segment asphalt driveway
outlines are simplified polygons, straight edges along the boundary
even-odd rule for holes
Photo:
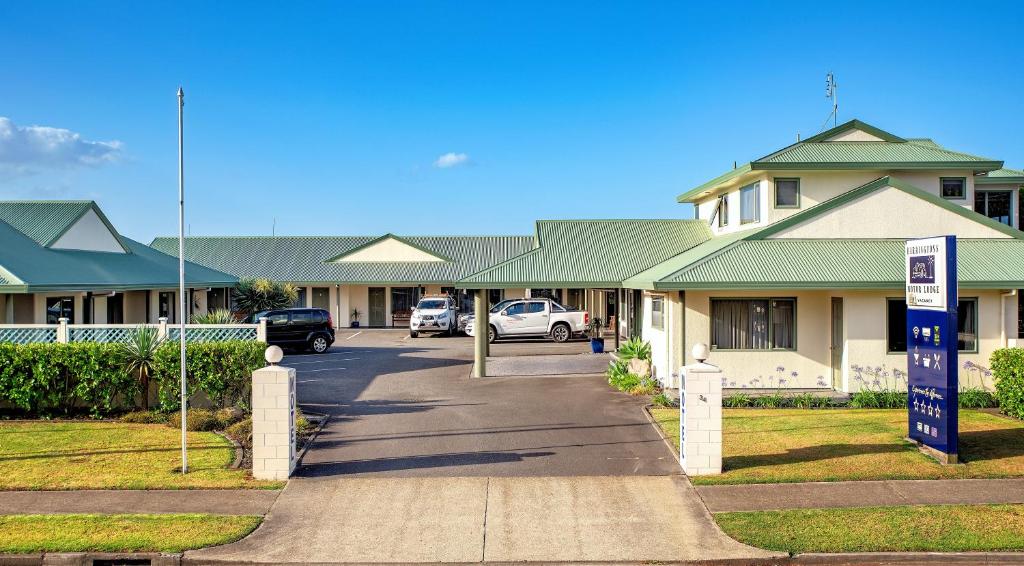
[[[680,473],[673,456],[642,413],[643,400],[610,390],[602,376],[469,379],[472,358],[472,339],[433,336],[410,339],[404,331],[371,330],[358,333],[343,330],[328,355],[290,355],[281,363],[297,369],[298,403],[307,410],[330,414],[332,418],[303,460],[300,477],[586,476],[671,475]],[[543,341],[494,344],[491,353],[496,356],[548,353],[582,353],[590,347],[586,342],[559,344]]]

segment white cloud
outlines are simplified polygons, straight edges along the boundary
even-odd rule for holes
[[[434,163],[434,167],[441,168],[451,168],[467,164],[469,161],[469,156],[465,153],[458,153],[451,152],[441,155]]]
[[[29,174],[48,169],[64,169],[85,166],[96,166],[116,161],[122,156],[123,144],[119,141],[94,141],[83,139],[80,134],[66,129],[43,126],[19,126],[7,117],[0,117],[0,171],[13,175]]]

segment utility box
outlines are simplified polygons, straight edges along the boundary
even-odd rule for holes
[[[296,463],[295,425],[296,407],[295,384],[295,369],[273,365],[254,371],[252,379],[252,415],[253,477],[257,479],[276,480],[286,480],[294,470]]]

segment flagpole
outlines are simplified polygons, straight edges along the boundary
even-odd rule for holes
[[[182,474],[188,473],[187,448],[187,391],[186,368],[186,332],[185,323],[187,318],[185,288],[184,230],[184,177],[183,154],[183,117],[184,95],[183,90],[180,86],[177,92],[178,102],[178,156],[179,198],[179,289],[180,359],[181,413],[181,442]]]

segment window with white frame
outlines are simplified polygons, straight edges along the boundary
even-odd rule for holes
[[[653,329],[664,330],[664,297],[660,296],[653,296],[651,303],[651,326]]]
[[[759,181],[740,189],[739,193],[740,197],[740,219],[742,224],[757,222],[760,220],[759,200]]]

